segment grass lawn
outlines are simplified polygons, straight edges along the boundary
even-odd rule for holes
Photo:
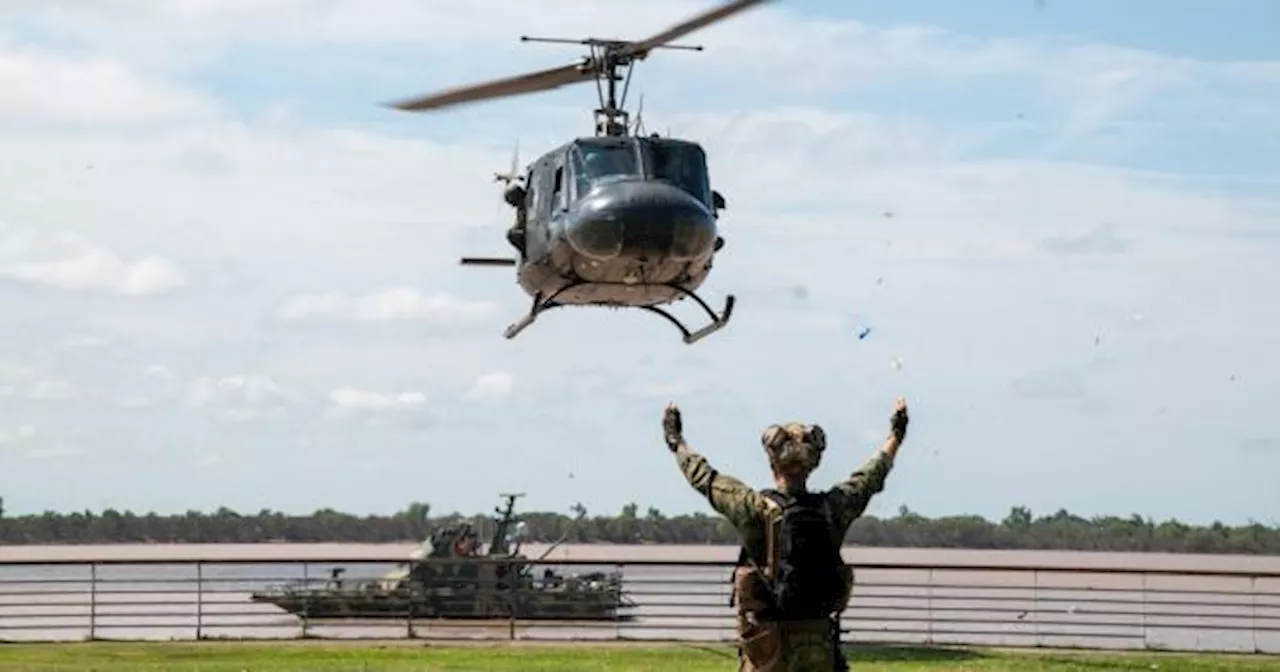
[[[604,672],[721,672],[736,670],[736,654],[730,647],[674,644],[607,644],[499,643],[480,645],[447,645],[416,642],[303,642],[267,643],[223,642],[191,643],[150,643],[0,644],[0,670],[107,672],[177,670],[209,672],[354,671],[554,670]],[[964,670],[970,672],[1061,672],[1082,670],[1192,672],[1280,671],[1280,658],[1267,656],[1216,656],[1149,653],[1016,652],[958,648],[860,647],[849,650],[851,672],[902,672],[920,670]]]

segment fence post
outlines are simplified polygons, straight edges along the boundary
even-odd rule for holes
[[[416,633],[414,627],[414,618],[416,611],[416,602],[418,590],[414,581],[415,571],[423,571],[421,570],[416,570],[414,565],[410,564],[402,584],[407,589],[406,614],[406,638],[411,640],[416,638]],[[424,602],[427,601],[427,590],[424,584],[423,593]],[[423,558],[422,562],[428,562],[428,559]],[[392,591],[397,590],[393,583]]]
[[[1039,600],[1039,570],[1032,570],[1033,584],[1033,591],[1031,611],[1030,616],[1032,624],[1033,634],[1033,647],[1037,648],[1042,646],[1039,624],[1040,605]]]
[[[1147,619],[1148,599],[1149,586],[1148,585],[1148,575],[1145,571],[1140,574],[1141,582],[1141,598],[1140,602],[1141,616],[1140,622],[1141,626],[1142,639],[1141,646],[1142,650],[1150,650],[1150,645],[1148,635]]]
[[[615,636],[615,641],[619,641],[623,639],[622,630],[623,602],[621,598],[624,593],[626,584],[625,579],[625,573],[626,567],[625,563],[619,562],[614,566],[616,571],[619,582],[617,589],[616,598],[613,602],[615,607],[614,614]]]
[[[1261,653],[1258,643],[1257,602],[1258,590],[1257,583],[1258,577],[1253,575],[1250,579],[1251,615],[1251,628],[1250,628],[1253,652],[1256,654]]]
[[[90,563],[90,581],[89,612],[89,640],[96,640],[96,628],[97,586],[97,563]]]
[[[196,630],[195,634],[198,641],[203,639],[202,623],[203,609],[203,562],[197,560],[196,567]]]
[[[510,588],[509,605],[510,603],[509,631],[508,636],[510,640],[514,640],[516,631],[516,622],[518,610],[518,594],[520,571],[520,566],[516,564],[512,564],[507,574]]]
[[[417,638],[414,628],[414,614],[415,606],[413,602],[415,596],[411,588],[410,591],[406,614],[406,638],[411,639]]]
[[[303,560],[302,567],[302,584],[301,589],[303,597],[303,602],[300,617],[300,637],[306,639],[309,635],[308,631],[309,619],[309,611],[311,604],[311,598],[309,584],[308,563]]]
[[[934,642],[933,629],[934,631],[933,595],[935,579],[935,568],[929,568],[927,577],[926,594],[926,606],[927,618],[926,625],[927,629],[926,634],[926,645],[932,646]]]

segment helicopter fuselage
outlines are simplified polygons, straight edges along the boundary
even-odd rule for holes
[[[509,183],[504,199],[517,210],[516,224],[508,231],[507,240],[517,249],[520,258],[463,257],[462,265],[516,266],[518,283],[533,300],[529,313],[506,329],[506,338],[513,338],[545,311],[566,304],[640,308],[660,315],[680,329],[686,343],[692,343],[727,325],[735,300],[729,295],[719,316],[695,292],[709,274],[715,253],[724,245],[715,225],[725,200],[709,186],[705,152],[696,142],[633,134],[640,127],[638,113],[634,128],[624,108],[633,66],[657,49],[702,50],[702,46],[676,45],[673,40],[761,4],[766,0],[729,0],[639,42],[593,38],[574,40],[522,36],[521,41],[570,43],[588,46],[591,55],[575,63],[484,82],[396,102],[395,109],[423,111],[471,102],[549,90],[594,80],[601,105],[594,110],[596,137],[579,137],[544,154],[527,167],[523,185],[511,184],[518,176],[495,176]],[[692,299],[711,316],[711,323],[692,333],[659,305],[686,298]]]
[[[578,138],[542,155],[526,168],[522,184],[510,185],[503,198],[516,210],[516,222],[506,237],[519,253],[519,259],[463,258],[464,265],[517,265],[517,282],[533,301],[528,314],[507,328],[506,338],[513,338],[546,310],[564,305],[584,305],[639,308],[661,315],[681,331],[686,343],[692,343],[727,325],[734,304],[733,295],[727,296],[724,310],[718,316],[697,294],[725,240],[718,235],[717,218],[725,204],[722,196],[710,188],[705,153],[697,143],[659,136],[648,137],[612,135]],[[692,333],[660,305],[691,298],[711,317],[711,323]]]
[[[531,296],[554,297],[556,303],[578,305],[653,306],[681,299],[698,289],[710,272],[713,256],[723,243],[717,234],[717,209],[724,201],[710,189],[704,152],[698,144],[671,138],[613,137],[579,138],[539,157],[527,168],[523,198],[516,199],[517,227],[523,234],[512,241],[521,254],[517,272],[519,285]]]

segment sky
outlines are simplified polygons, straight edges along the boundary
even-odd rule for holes
[[[719,469],[762,488],[770,480],[758,437],[767,424],[791,420],[821,423],[831,442],[813,485],[826,486],[858,467],[886,434],[895,395],[908,398],[913,422],[893,473],[867,513],[1004,516],[1010,510],[1277,524],[1280,507],[1280,303],[1268,297],[1280,286],[1280,47],[1268,33],[1280,18],[1275,2],[980,0],[964,2],[771,1],[683,40],[707,50],[657,52],[636,68],[629,106],[643,93],[645,126],[704,144],[714,186],[728,202],[719,224],[727,242],[701,292],[713,306],[738,297],[730,326],[690,347],[669,324],[643,311],[582,308],[551,312],[512,341],[501,332],[528,307],[510,269],[459,267],[459,255],[505,255],[511,214],[492,175],[509,167],[517,141],[522,165],[571,137],[591,134],[592,84],[421,115],[391,110],[384,103],[462,83],[570,63],[582,55],[574,46],[520,43],[519,35],[640,39],[716,3],[699,0],[380,0],[376,12],[362,0],[8,0],[0,8],[0,494],[9,513],[120,508],[166,512],[216,509],[389,513],[423,500],[437,512],[490,512],[501,492],[526,492],[525,508],[614,514],[629,501],[671,513],[711,510],[684,481],[660,437],[663,405],[680,404],[689,442]],[[685,301],[673,311],[696,326],[703,315]]]

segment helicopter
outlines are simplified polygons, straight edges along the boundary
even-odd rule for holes
[[[505,237],[518,254],[514,257],[463,257],[461,265],[515,267],[518,284],[533,300],[527,314],[507,327],[505,337],[512,340],[547,310],[569,305],[643,309],[665,318],[679,330],[689,345],[725,327],[732,314],[735,298],[729,294],[719,315],[696,292],[710,274],[714,257],[726,244],[716,225],[726,205],[724,197],[710,186],[706,152],[698,142],[653,133],[644,136],[639,113],[634,124],[624,107],[634,65],[657,49],[702,51],[704,47],[672,44],[674,40],[767,0],[732,0],[641,41],[589,38],[576,40],[522,36],[520,41],[585,45],[589,54],[576,63],[386,104],[398,110],[419,112],[483,100],[550,90],[571,84],[595,81],[599,99],[593,136],[578,136],[541,155],[518,174],[518,143],[510,174],[495,174],[495,180],[506,184],[502,199],[515,210],[515,221]],[[692,332],[662,306],[688,298],[696,302],[711,319],[705,327]]]

